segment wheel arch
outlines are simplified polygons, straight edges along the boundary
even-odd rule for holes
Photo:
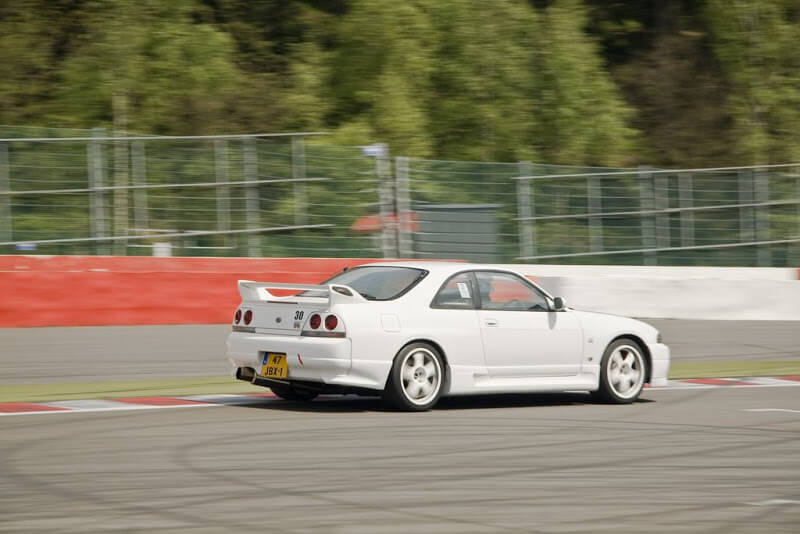
[[[650,383],[652,370],[652,359],[648,345],[643,340],[641,337],[630,333],[623,333],[625,334],[620,334],[610,340],[606,347],[610,346],[613,343],[621,339],[629,339],[636,342],[641,348],[646,361],[646,370],[645,383]]]
[[[407,341],[397,349],[392,359],[393,362],[404,348],[415,343],[424,343],[432,346],[439,354],[443,361],[444,366],[443,370],[444,378],[442,386],[442,393],[445,394],[449,392],[451,371],[449,362],[446,354],[441,345],[437,342],[429,338],[422,336]],[[387,376],[384,388],[385,388],[391,376],[391,372]]]

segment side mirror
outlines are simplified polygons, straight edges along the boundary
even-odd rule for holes
[[[563,297],[554,297],[553,302],[554,310],[557,311],[564,311],[566,308],[566,303]]]

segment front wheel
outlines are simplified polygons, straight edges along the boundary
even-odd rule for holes
[[[646,360],[641,346],[631,339],[623,338],[612,342],[606,350],[601,361],[600,372],[600,382],[597,396],[604,401],[620,404],[631,403],[637,399],[641,392],[644,385],[646,374]]]
[[[439,399],[444,381],[444,367],[442,357],[435,348],[426,343],[412,343],[401,350],[395,358],[383,395],[384,400],[393,406],[402,410],[411,411],[422,411],[430,409]]]

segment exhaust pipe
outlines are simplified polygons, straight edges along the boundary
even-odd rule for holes
[[[235,374],[236,379],[249,382],[253,382],[255,375],[255,369],[248,367],[239,367],[236,371],[236,376]]]
[[[238,367],[235,375],[236,379],[248,382],[254,385],[266,387],[278,386],[287,387],[291,387],[292,383],[287,380],[274,379],[261,377],[257,375],[254,369],[250,367]],[[308,390],[313,388],[304,388]]]
[[[269,387],[276,384],[289,386],[287,385],[291,384],[287,381],[272,379],[267,379],[257,376],[254,369],[250,367],[238,367],[235,376],[238,380],[249,382],[255,385]]]

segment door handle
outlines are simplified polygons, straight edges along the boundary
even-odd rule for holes
[[[495,327],[499,325],[498,321],[496,319],[492,318],[488,318],[486,319],[485,320],[485,325],[491,327]]]

